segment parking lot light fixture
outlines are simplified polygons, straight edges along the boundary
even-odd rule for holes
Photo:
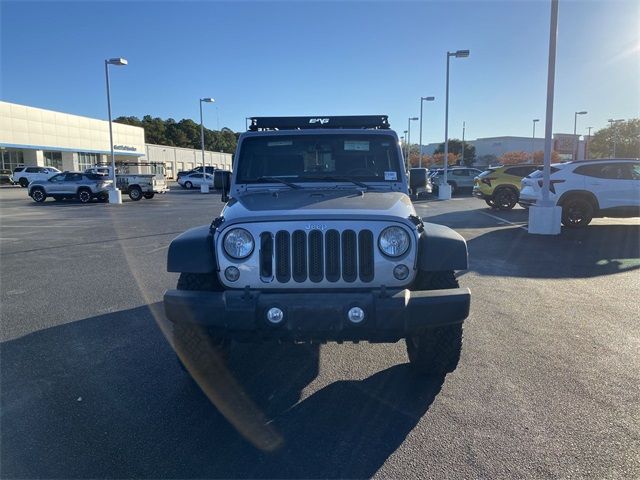
[[[410,139],[410,131],[411,121],[417,121],[419,117],[409,117],[408,120],[407,141],[407,149],[406,166],[407,172],[410,167],[410,150],[411,146]]]
[[[438,190],[439,194],[438,197],[443,200],[451,198],[451,188],[448,182],[448,118],[449,96],[449,73],[450,59],[452,56],[458,58],[465,58],[469,56],[470,52],[469,50],[458,50],[454,52],[447,52],[446,73],[446,86],[445,109],[445,134],[443,168],[444,169],[443,176],[443,180],[442,180]]]
[[[419,129],[420,127],[419,140],[419,167],[422,168],[423,153],[422,148],[423,123],[423,105],[424,101],[434,101],[436,97],[432,96],[426,97],[420,97],[420,124]]]
[[[532,142],[531,157],[531,163],[534,163],[535,143],[535,137],[536,123],[540,121],[541,120],[536,118],[532,120],[533,124]]]
[[[201,184],[201,193],[209,193],[209,187],[207,182],[205,160],[205,142],[204,137],[203,114],[202,103],[213,103],[215,102],[214,98],[206,97],[199,100],[200,114],[201,140],[202,158],[203,176],[203,180]]]
[[[577,138],[576,139],[577,133],[577,119],[578,115],[585,115],[589,112],[585,111],[578,111],[574,113],[574,133],[573,131],[574,139],[574,154],[573,159],[577,161],[579,142]]]
[[[106,88],[107,92],[108,114],[109,127],[110,145],[111,169],[112,181],[112,188],[109,192],[109,203],[118,204],[122,204],[122,199],[120,190],[117,187],[114,149],[112,117],[111,109],[110,90],[109,65],[122,66],[126,66],[129,62],[123,58],[113,58],[111,59],[106,59],[105,62]]]
[[[609,122],[612,132],[612,143],[613,145],[612,158],[616,158],[616,149],[617,131],[616,124],[624,121],[624,119],[608,119],[608,124]]]

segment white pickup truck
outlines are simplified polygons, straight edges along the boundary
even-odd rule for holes
[[[132,200],[137,201],[143,198],[149,199],[153,198],[156,193],[166,193],[169,189],[164,174],[164,165],[160,163],[116,163],[116,182],[117,188],[123,193],[127,193]],[[91,173],[102,174],[111,178],[111,165],[97,165],[85,170],[85,173]],[[133,169],[150,171],[152,173],[129,173]]]

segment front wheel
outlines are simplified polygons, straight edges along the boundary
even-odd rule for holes
[[[154,198],[154,192],[147,192],[143,194],[145,199],[150,199]]]
[[[192,182],[188,181],[184,183],[184,188],[188,189],[189,190],[193,188],[193,186]]]
[[[29,183],[29,181],[25,178],[20,178],[18,182],[19,185],[24,188],[28,187]]]
[[[426,330],[420,334],[406,338],[407,353],[412,367],[420,374],[428,376],[441,377],[455,370],[459,361],[462,347],[463,331],[462,323],[432,328]],[[433,290],[459,288],[459,284],[453,271],[441,271],[437,272],[420,272],[411,290]]]
[[[91,193],[89,190],[83,189],[78,192],[77,197],[80,202],[84,204],[88,203],[91,201],[92,197]]]
[[[31,196],[34,201],[38,203],[41,203],[45,201],[47,196],[44,190],[40,188],[34,188],[31,193]]]

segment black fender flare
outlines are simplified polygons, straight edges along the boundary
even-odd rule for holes
[[[599,210],[599,203],[596,196],[592,192],[585,190],[569,190],[561,195],[557,202],[557,206],[563,206],[564,202],[569,198],[574,196],[586,198],[592,204],[594,208],[594,213]]]
[[[452,229],[442,225],[430,223],[424,223],[424,229],[421,233],[419,238],[418,257],[418,262],[417,266],[419,270],[427,271],[467,270],[468,266],[468,253],[466,241],[461,235]]]
[[[209,224],[189,229],[178,236],[170,244],[167,259],[167,272],[190,273],[212,273],[217,270],[214,250],[213,245],[213,236]]]

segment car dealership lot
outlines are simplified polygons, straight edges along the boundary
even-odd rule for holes
[[[223,396],[250,400],[250,408],[236,412],[250,437],[273,451],[259,451],[235,431],[178,366],[159,326],[164,326],[161,302],[163,291],[174,286],[178,276],[164,271],[169,241],[188,227],[211,222],[222,206],[218,195],[174,190],[152,201],[129,202],[122,205],[33,202],[22,188],[0,188],[0,266],[2,275],[0,472],[5,478],[20,477],[297,477],[541,477],[545,476],[640,477],[640,424],[638,414],[640,374],[640,313],[637,302],[640,257],[640,221],[597,218],[586,230],[564,230],[559,237],[530,236],[526,232],[527,211],[493,212],[481,201],[464,196],[445,202],[430,200],[417,202],[418,213],[426,220],[454,227],[469,241],[470,269],[460,274],[460,283],[473,291],[472,312],[465,325],[465,342],[460,366],[442,382],[427,381],[410,374],[403,345],[240,345],[232,351],[229,368],[235,383],[213,382]]]

